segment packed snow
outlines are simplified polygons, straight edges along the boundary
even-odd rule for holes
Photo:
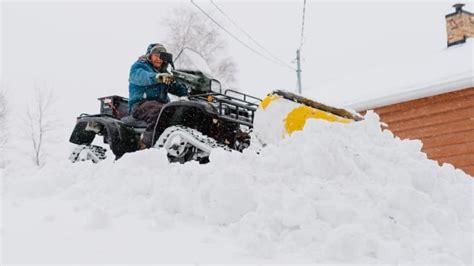
[[[210,163],[203,166],[193,162],[182,165],[168,163],[164,150],[152,149],[129,154],[115,162],[112,156],[97,165],[88,162],[72,164],[65,157],[40,168],[33,168],[24,160],[12,159],[0,173],[4,185],[2,194],[3,220],[2,231],[3,263],[289,263],[416,263],[448,265],[472,265],[472,235],[472,177],[448,164],[440,166],[421,152],[422,142],[415,140],[400,140],[389,131],[382,129],[377,115],[369,111],[364,121],[347,124],[332,123],[316,120],[308,121],[304,130],[278,141],[269,143],[260,149],[257,145],[241,153],[216,150],[211,154]],[[270,136],[274,129],[256,124],[255,132]],[[263,113],[258,119],[272,119]],[[65,146],[59,144],[56,150],[63,151]]]

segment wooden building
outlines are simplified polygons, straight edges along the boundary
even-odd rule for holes
[[[471,87],[451,92],[441,94],[375,108],[374,111],[380,116],[382,121],[388,124],[389,129],[396,135],[403,139],[419,139],[423,142],[423,146],[422,150],[427,154],[430,159],[436,160],[440,163],[449,163],[462,170],[474,177],[474,87]]]

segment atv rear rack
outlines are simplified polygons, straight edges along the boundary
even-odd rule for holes
[[[252,128],[254,119],[255,113],[261,101],[261,99],[235,90],[228,89],[224,93],[210,92],[211,93],[200,94],[189,96],[190,99],[195,99],[206,100],[211,103],[217,108],[218,112],[222,119],[238,123]]]

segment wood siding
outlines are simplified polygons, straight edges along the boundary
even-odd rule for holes
[[[440,164],[445,163],[453,164],[456,168],[460,168],[469,175],[474,176],[474,87],[466,89],[391,105],[378,108],[375,108],[375,112],[379,114],[382,121],[386,123],[391,131],[396,135],[403,139],[420,139],[423,143],[423,151],[427,154],[430,159],[437,160]]]

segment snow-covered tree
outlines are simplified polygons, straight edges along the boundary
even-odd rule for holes
[[[227,43],[217,26],[202,14],[194,10],[187,8],[178,8],[173,10],[172,14],[168,16],[164,23],[168,29],[168,37],[163,41],[169,50],[175,55],[185,47],[191,48],[201,54],[208,64],[215,77],[222,82],[223,85],[227,87],[235,85],[237,66],[234,60],[230,57],[226,55]]]

